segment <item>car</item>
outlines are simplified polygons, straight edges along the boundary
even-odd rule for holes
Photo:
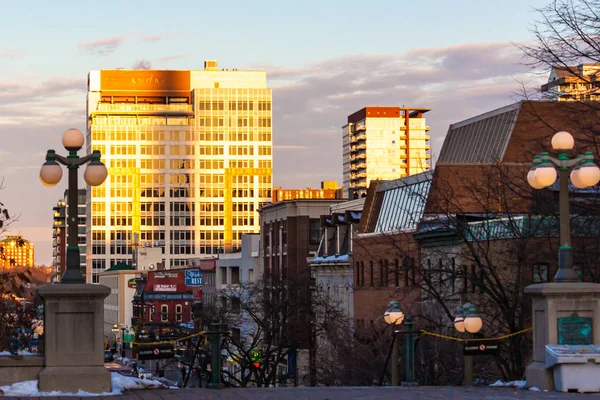
[[[109,350],[105,350],[104,353],[104,362],[110,362],[114,361],[114,355]]]

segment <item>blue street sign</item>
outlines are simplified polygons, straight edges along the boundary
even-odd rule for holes
[[[186,286],[193,287],[202,286],[202,272],[199,270],[185,270],[185,282]]]

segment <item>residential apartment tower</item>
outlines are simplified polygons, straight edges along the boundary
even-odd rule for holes
[[[344,191],[350,199],[366,196],[367,189],[371,180],[391,180],[423,172],[431,168],[430,159],[429,128],[423,115],[430,110],[423,108],[385,107],[366,107],[348,116],[347,124],[343,126],[343,183]]]

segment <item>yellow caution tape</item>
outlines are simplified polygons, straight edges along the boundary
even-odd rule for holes
[[[183,341],[194,337],[201,336],[205,336],[205,332],[201,332],[194,334],[176,339],[167,341],[155,342],[144,342],[128,341],[124,341],[124,343],[126,343],[134,345],[148,345],[169,344],[173,344],[177,342]]]
[[[439,338],[452,340],[460,342],[479,341],[494,341],[501,340],[527,332],[532,331],[531,327],[523,330],[502,336],[495,338],[478,338],[466,339],[448,336],[430,332],[423,330],[420,331],[421,334],[435,337],[439,337]]]

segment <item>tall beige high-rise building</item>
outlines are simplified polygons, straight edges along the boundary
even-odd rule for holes
[[[430,129],[422,115],[430,110],[423,108],[385,107],[366,107],[348,116],[347,124],[343,126],[343,183],[344,191],[350,199],[366,196],[367,189],[371,180],[392,180],[411,175],[420,173],[430,169],[430,137],[427,133]]]
[[[195,71],[167,70],[112,70],[90,71],[88,78],[87,112],[88,116],[87,151],[100,150],[110,174],[104,184],[89,191],[87,212],[88,282],[98,282],[97,274],[119,262],[134,263],[134,248],[141,246],[162,247],[166,268],[186,267],[191,259],[197,259],[237,249],[241,246],[241,234],[259,232],[258,207],[270,201],[272,182],[272,94],[266,83],[266,71],[218,70],[217,61],[206,61],[204,70]]]
[[[561,101],[598,101],[600,98],[600,63],[586,63],[575,66],[554,66],[551,70],[547,83],[541,86],[542,92],[548,96],[550,100]]]

